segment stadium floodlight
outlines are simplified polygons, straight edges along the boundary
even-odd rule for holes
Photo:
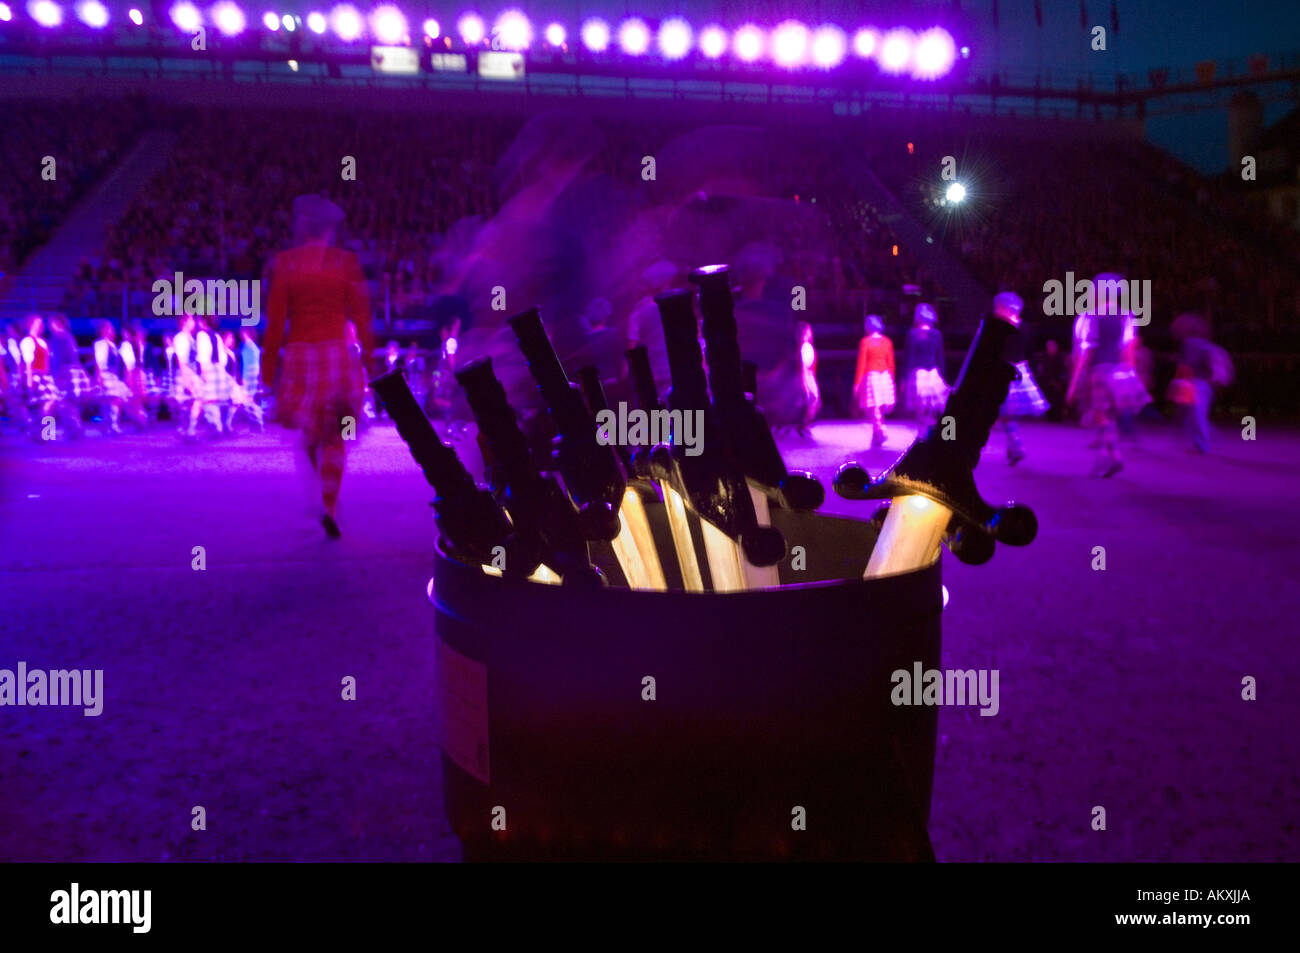
[[[804,64],[808,56],[809,38],[809,31],[803,23],[792,20],[787,20],[778,25],[772,33],[772,58],[777,65],[788,68],[795,68]]]
[[[879,44],[879,35],[876,30],[869,28],[861,28],[855,34],[853,40],[853,47],[855,55],[864,59],[872,57],[877,51]]]
[[[965,187],[960,182],[953,182],[948,187],[946,191],[945,196],[949,203],[958,204],[962,202],[967,194]]]
[[[830,24],[819,27],[812,36],[811,57],[814,64],[822,69],[831,69],[842,64],[847,52],[847,39],[844,31]]]
[[[657,37],[657,42],[660,53],[667,60],[678,60],[686,56],[690,51],[693,44],[693,33],[689,24],[682,18],[674,17],[663,21],[660,25]]]
[[[397,45],[406,41],[408,34],[408,24],[405,16],[397,7],[390,4],[384,4],[372,11],[370,19],[371,33],[380,44],[391,45]]]
[[[922,33],[917,40],[914,53],[913,77],[919,79],[933,79],[942,76],[951,70],[956,58],[956,48],[952,36],[942,28],[936,27]]]
[[[263,26],[269,31],[276,32],[280,29],[280,19],[278,15],[269,11],[263,14],[262,21]]]
[[[593,17],[585,21],[581,28],[581,38],[584,45],[590,52],[601,53],[607,49],[610,41],[610,31],[608,23],[602,19]]]
[[[239,6],[230,0],[223,0],[212,7],[211,13],[213,22],[221,34],[228,36],[235,36],[241,34],[246,28],[246,18]]]
[[[294,32],[297,27],[297,22],[295,17],[291,14],[286,13],[281,16],[281,25],[284,30],[288,32]]]
[[[913,60],[914,34],[906,28],[898,28],[887,32],[880,45],[879,60],[882,69],[888,73],[898,74],[906,70]]]
[[[84,24],[94,29],[102,29],[108,24],[109,18],[108,10],[100,0],[82,0],[75,8],[78,18]]]
[[[510,51],[524,51],[531,45],[533,38],[532,26],[526,15],[518,9],[509,9],[500,14],[494,23],[493,32],[498,44],[502,49]]]
[[[648,50],[650,42],[650,33],[645,21],[636,17],[625,19],[621,24],[618,31],[618,38],[619,46],[625,54],[632,56],[640,56]]]
[[[331,10],[330,19],[331,28],[337,37],[345,42],[351,42],[361,37],[364,27],[364,22],[361,15],[356,8],[350,4],[338,4]]]
[[[701,31],[699,39],[699,47],[704,56],[711,59],[716,59],[724,54],[727,48],[728,37],[725,31],[717,25],[711,25],[706,27]]]
[[[467,46],[475,46],[483,42],[486,35],[486,26],[484,20],[477,13],[466,13],[460,17],[457,23],[457,31],[463,43]]]
[[[169,16],[174,25],[183,32],[190,33],[196,33],[203,23],[202,15],[196,6],[187,0],[183,0],[170,7]]]
[[[764,37],[762,31],[756,26],[752,24],[746,24],[737,30],[733,38],[733,48],[736,56],[741,60],[747,62],[752,62],[756,60],[762,55],[764,46]]]
[[[63,13],[62,8],[51,0],[30,0],[27,7],[28,12],[32,19],[44,28],[55,28],[63,23]]]
[[[319,35],[325,33],[328,27],[327,17],[319,11],[313,11],[308,13],[306,20],[306,24],[309,30]]]
[[[557,22],[552,22],[545,28],[545,37],[547,44],[553,47],[560,47],[565,44],[567,37],[567,32],[564,26]]]
[[[10,22],[12,19],[12,12],[8,4],[0,3],[0,22]]]
[[[128,17],[133,24],[138,27],[143,25],[143,16],[140,10],[136,8],[131,8],[128,13]]]
[[[422,26],[423,33],[428,39],[433,40],[438,39],[441,34],[441,29],[439,21],[432,18],[424,19]]]

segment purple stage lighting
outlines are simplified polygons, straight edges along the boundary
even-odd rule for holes
[[[175,26],[180,30],[187,33],[196,33],[203,22],[202,15],[194,5],[187,1],[174,4],[169,11],[169,16]]]
[[[317,34],[323,34],[326,30],[328,26],[327,20],[324,14],[318,11],[311,11],[306,18],[306,22],[308,29]]]
[[[847,51],[847,39],[845,33],[838,27],[831,25],[823,25],[815,31],[812,38],[811,59],[816,66],[823,69],[831,69],[839,65],[845,58]]]
[[[372,13],[370,19],[371,31],[376,40],[381,44],[394,45],[403,43],[407,38],[408,25],[405,16],[396,6],[385,4],[375,9]]]
[[[674,17],[662,22],[658,32],[658,47],[665,60],[678,60],[687,55],[692,47],[693,35],[691,28],[685,20]]]
[[[564,26],[557,22],[553,22],[546,27],[545,32],[545,38],[547,43],[554,47],[558,47],[563,46],[567,38],[567,32]]]
[[[94,29],[101,29],[106,26],[109,20],[109,14],[107,8],[98,0],[83,0],[75,7],[78,18],[86,25]]]
[[[278,15],[269,11],[264,13],[261,22],[267,31],[276,32],[280,29],[280,19]]]
[[[361,15],[355,7],[349,4],[340,4],[331,9],[330,24],[335,34],[342,40],[346,42],[351,42],[359,38],[362,34],[364,25]]]
[[[936,27],[921,34],[916,44],[914,55],[913,77],[919,79],[935,79],[950,71],[956,58],[956,48],[952,37],[946,30]]]
[[[460,17],[457,23],[457,31],[463,43],[467,46],[474,46],[480,44],[486,36],[486,26],[483,19],[475,13],[467,13]]]
[[[436,19],[428,18],[423,22],[422,27],[423,33],[428,39],[433,40],[437,39],[441,34],[440,24]]]
[[[282,28],[287,32],[294,32],[298,24],[296,18],[291,14],[286,13],[282,15],[280,20]]]
[[[855,34],[853,40],[854,54],[861,58],[869,58],[875,54],[879,45],[879,36],[876,30],[868,28],[861,28]]]
[[[914,36],[911,31],[904,28],[898,28],[887,32],[880,45],[879,60],[882,69],[888,73],[898,74],[906,70],[912,61],[913,53]]]
[[[700,32],[699,47],[704,56],[711,59],[716,59],[725,53],[727,46],[727,34],[722,28],[716,25],[711,25],[706,27]]]
[[[583,43],[591,52],[600,53],[605,51],[608,47],[610,39],[610,32],[608,24],[604,20],[597,18],[591,18],[583,23],[581,30],[581,38]]]
[[[246,19],[244,13],[235,3],[228,0],[224,0],[212,7],[212,19],[217,28],[225,36],[235,36],[240,34],[246,29]]]
[[[643,54],[647,51],[650,41],[649,29],[644,21],[634,17],[623,21],[619,28],[618,35],[619,44],[625,55],[638,56]]]
[[[143,25],[143,16],[140,10],[135,8],[131,8],[127,16],[136,27]]]
[[[772,54],[774,62],[783,67],[792,68],[802,65],[807,59],[809,39],[807,27],[798,21],[788,20],[777,26],[772,35]]]
[[[51,0],[32,0],[28,4],[27,9],[30,16],[41,26],[47,28],[53,28],[61,25],[63,18],[63,9]]]
[[[763,53],[764,39],[762,31],[757,27],[751,24],[746,24],[737,30],[733,38],[733,49],[738,58],[746,62],[752,62],[758,59]]]
[[[533,36],[531,24],[523,11],[512,9],[500,14],[494,24],[493,33],[502,49],[513,51],[524,51],[531,45]]]
[[[12,12],[8,4],[0,3],[0,22],[10,22],[12,19]]]

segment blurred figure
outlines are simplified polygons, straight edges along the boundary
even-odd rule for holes
[[[1004,349],[1004,359],[1015,367],[1018,377],[1010,383],[1007,397],[1000,410],[1000,417],[1006,436],[1006,452],[1008,463],[1013,466],[1026,458],[1017,418],[1044,416],[1048,409],[1048,405],[1032,374],[1025,356],[1025,343],[1027,331],[1022,322],[1023,300],[1014,292],[1003,292],[994,297],[993,313],[1004,318],[1020,329],[1008,339]]]
[[[223,419],[223,412],[229,412],[232,380],[225,370],[225,351],[215,318],[208,316],[203,320],[196,344],[197,361],[203,386],[201,403],[197,401],[190,415],[193,422],[202,413],[220,436],[228,432],[227,421]]]
[[[38,425],[44,417],[54,415],[63,402],[63,393],[58,387],[51,372],[52,361],[50,347],[43,335],[44,323],[39,314],[33,314],[27,318],[24,336],[19,344],[22,363],[22,377],[28,403],[35,411],[35,421]],[[33,434],[40,440],[40,427]]]
[[[860,341],[854,384],[854,403],[872,424],[872,449],[884,444],[888,436],[883,424],[883,415],[892,411],[896,401],[894,349],[891,340],[884,334],[883,321],[878,315],[868,314],[864,321],[864,336]]]
[[[1182,407],[1184,431],[1195,451],[1201,454],[1208,454],[1210,441],[1209,413],[1213,402],[1213,389],[1216,384],[1223,386],[1232,381],[1233,373],[1230,360],[1225,352],[1210,341],[1209,322],[1200,314],[1186,313],[1176,318],[1171,328],[1173,335],[1181,341],[1179,362],[1169,390],[1169,398]]]
[[[1055,339],[1050,338],[1045,341],[1044,352],[1035,360],[1034,375],[1049,406],[1047,418],[1053,421],[1060,421],[1064,419],[1068,368],[1066,358]]]
[[[1085,359],[1077,365],[1070,390],[1077,393],[1086,388],[1088,395],[1083,424],[1096,430],[1096,439],[1090,446],[1099,449],[1094,474],[1108,478],[1114,476],[1124,468],[1118,448],[1118,421],[1119,415],[1139,411],[1150,399],[1133,369],[1125,363],[1124,353],[1127,342],[1132,340],[1135,332],[1132,316],[1100,302],[1097,314],[1090,315],[1088,336],[1092,343],[1085,350]],[[1097,281],[1118,276],[1099,275]]]
[[[26,432],[29,422],[24,383],[24,364],[20,345],[21,335],[14,323],[5,327],[4,334],[0,341],[0,400],[5,418],[17,427],[20,432]]]
[[[204,386],[197,370],[197,318],[189,313],[180,316],[178,333],[172,337],[173,352],[171,361],[172,401],[181,433],[186,440],[195,440],[197,421],[202,409]]]
[[[355,254],[331,246],[343,216],[342,208],[319,196],[303,195],[294,201],[295,247],[277,254],[272,265],[262,376],[268,386],[275,381],[283,342],[283,367],[276,389],[275,415],[280,422],[301,432],[303,453],[320,488],[321,523],[328,538],[338,539],[337,506],[346,457],[344,438],[345,417],[355,422],[360,414],[366,385],[364,369],[347,340],[347,322],[353,322],[363,355],[372,351],[371,316],[363,272]]]
[[[921,302],[914,309],[913,325],[908,334],[905,347],[904,362],[906,369],[905,404],[918,420],[920,433],[929,428],[938,419],[951,389],[942,376],[944,353],[942,336],[937,327],[937,314],[931,305]]]
[[[240,349],[233,332],[227,331],[221,334],[222,354],[221,372],[229,383],[229,403],[226,411],[225,428],[228,433],[233,433],[233,425],[236,414],[243,412],[256,426],[259,431],[265,430],[262,410],[251,392],[243,384],[244,376],[240,368]]]
[[[241,326],[239,347],[241,375],[243,386],[260,409],[261,399],[261,349],[259,345],[255,328],[251,326]]]
[[[137,402],[136,397],[125,381],[126,366],[116,340],[116,332],[111,322],[104,320],[98,322],[99,336],[93,346],[94,365],[101,400],[106,406],[110,432],[116,435],[121,433],[120,422],[121,411],[125,408],[141,430],[144,425],[142,404]]]
[[[71,332],[66,316],[62,314],[52,314],[49,320],[49,333],[48,340],[51,371],[55,383],[61,394],[71,435],[79,436],[85,432],[81,417],[81,402],[93,393],[94,385],[81,362],[77,342]]]
[[[809,428],[820,410],[822,404],[817,376],[817,358],[811,325],[804,320],[797,323],[797,336],[800,366],[802,401],[796,430],[802,436],[807,436]]]
[[[431,419],[442,420],[450,430],[456,427],[455,411],[457,392],[456,382],[454,377],[461,325],[460,317],[452,317],[440,330],[440,349],[432,372],[427,411]]]

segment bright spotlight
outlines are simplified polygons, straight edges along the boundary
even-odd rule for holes
[[[658,33],[658,47],[665,60],[679,60],[688,54],[693,44],[693,34],[691,28],[687,22],[680,18],[671,18],[661,23]]]
[[[63,23],[63,13],[62,8],[51,0],[32,0],[28,4],[27,9],[30,16],[41,26],[47,28],[55,28]]]
[[[886,34],[880,46],[879,60],[881,67],[885,72],[897,74],[903,72],[912,61],[914,36],[911,31],[904,28],[898,28]]]
[[[948,187],[946,191],[946,198],[950,203],[957,204],[962,202],[966,196],[966,189],[960,182],[953,182]]]
[[[803,64],[808,54],[809,36],[807,26],[797,21],[790,20],[782,23],[772,32],[772,58],[778,65],[792,69]]]
[[[12,19],[12,12],[8,4],[0,3],[0,22],[10,22]]]
[[[933,79],[941,76],[950,71],[956,58],[956,48],[952,37],[946,30],[936,27],[921,34],[915,47],[913,77],[920,79]]]
[[[481,17],[473,13],[467,13],[457,20],[457,31],[463,43],[468,46],[474,46],[480,44],[486,36],[486,25]]]
[[[94,29],[101,29],[107,25],[109,18],[108,9],[98,0],[83,0],[76,7],[77,16],[84,24]]]
[[[316,11],[308,12],[306,19],[306,24],[309,30],[319,35],[324,33],[328,27],[327,19],[323,13]]]
[[[706,27],[700,32],[699,47],[704,56],[711,59],[716,59],[725,53],[727,46],[727,34],[720,26],[712,25]]]
[[[219,32],[227,36],[237,36],[246,29],[246,18],[242,11],[235,3],[228,0],[224,0],[212,7],[212,15],[213,21]]]
[[[650,41],[650,34],[646,24],[643,20],[634,17],[623,21],[620,25],[618,33],[618,44],[625,54],[633,56],[643,55],[647,51]]]
[[[135,26],[142,26],[143,22],[143,16],[140,10],[135,8],[131,8],[128,14],[128,17]]]
[[[268,31],[277,32],[280,27],[280,19],[276,13],[268,11],[262,16],[262,24]]]
[[[372,34],[379,43],[387,45],[396,45],[406,41],[408,26],[405,16],[397,7],[390,4],[386,4],[378,7],[371,13],[370,22]]]
[[[359,38],[362,34],[364,26],[361,15],[355,7],[349,4],[340,4],[331,9],[330,20],[330,25],[336,35],[345,42],[352,42]]]
[[[431,40],[437,39],[441,34],[440,24],[436,19],[428,18],[422,23],[422,29],[424,36]]]
[[[494,24],[493,33],[502,49],[513,51],[526,50],[531,44],[533,36],[531,24],[523,12],[512,8],[500,14]]]
[[[733,40],[733,46],[736,56],[743,61],[752,62],[756,60],[762,55],[764,44],[763,32],[757,27],[751,24],[747,24],[736,31]]]
[[[169,16],[175,26],[183,32],[192,33],[197,32],[203,21],[201,14],[194,4],[186,1],[174,4],[169,11]]]
[[[855,34],[853,40],[853,48],[856,56],[866,59],[874,55],[879,44],[879,36],[875,30],[868,28],[861,28]]]
[[[553,22],[545,28],[545,37],[547,44],[553,47],[558,47],[563,46],[567,38],[567,32],[564,26],[557,22]]]
[[[581,28],[581,38],[583,43],[591,52],[600,53],[607,49],[610,41],[610,32],[608,24],[604,20],[597,18],[591,18],[584,22]]]
[[[830,69],[840,65],[846,56],[847,48],[847,38],[842,30],[832,25],[825,25],[815,31],[812,38],[811,57],[814,64],[822,69]]]
[[[281,24],[284,30],[288,32],[294,32],[297,26],[296,19],[292,14],[285,14],[281,16]]]

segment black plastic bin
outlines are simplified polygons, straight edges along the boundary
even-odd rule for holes
[[[933,860],[927,833],[938,710],[891,705],[892,671],[940,666],[942,595],[940,562],[924,570],[867,582],[860,579],[876,535],[870,522],[773,510],[772,521],[806,557],[806,569],[794,569],[789,556],[781,566],[782,589],[730,594],[581,589],[507,580],[451,559],[439,549],[429,593],[436,610],[438,689],[446,812],[468,860],[578,859],[845,860]],[[666,535],[662,504],[647,507],[657,535]],[[645,700],[646,677],[654,678],[654,701]],[[807,829],[794,829],[801,808]]]

